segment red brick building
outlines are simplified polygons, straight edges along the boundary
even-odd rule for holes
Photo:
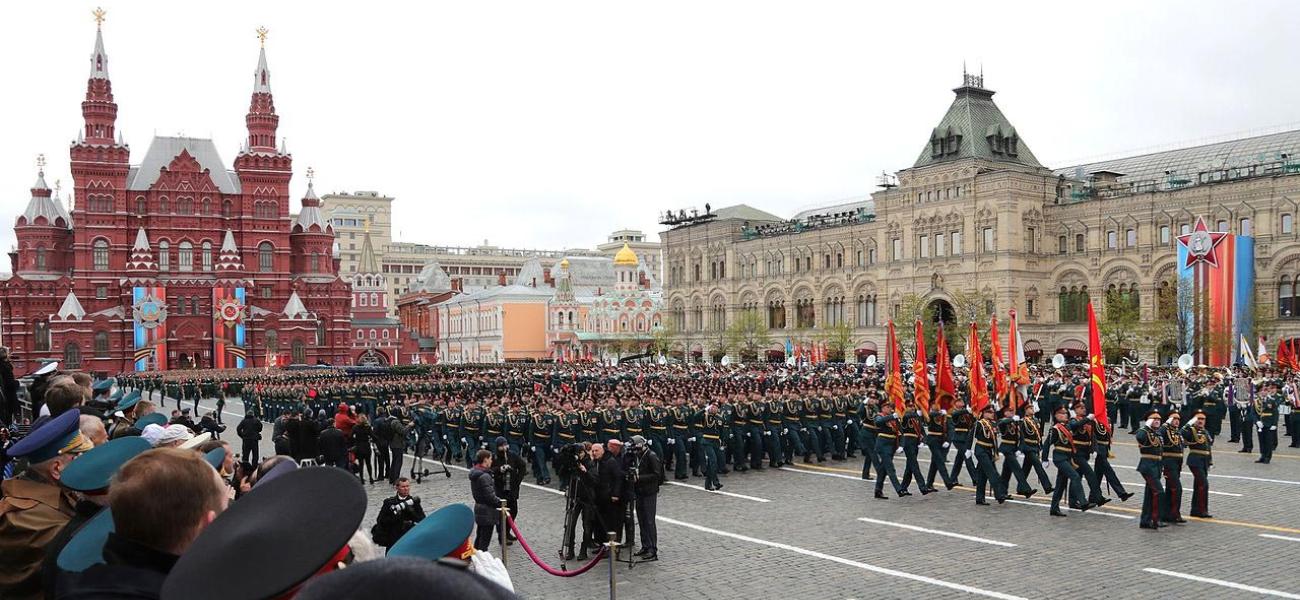
[[[155,136],[139,164],[132,165],[131,149],[115,129],[117,114],[102,33],[97,31],[82,110],[84,127],[70,147],[75,204],[69,213],[38,174],[29,203],[14,225],[18,245],[10,254],[12,277],[0,283],[0,328],[20,373],[34,368],[41,359],[60,359],[65,366],[107,373],[154,368],[264,366],[275,353],[277,363],[350,363],[350,283],[338,277],[332,228],[319,212],[319,202],[310,187],[296,220],[290,218],[289,182],[292,176],[292,156],[276,144],[278,121],[264,47],[258,58],[250,104],[246,113],[247,137],[228,169],[211,139]]]
[[[356,272],[352,277],[352,360],[354,364],[372,366],[432,363],[432,355],[422,355],[415,334],[402,327],[402,322],[388,316],[388,286],[373,248],[370,232],[366,230]]]

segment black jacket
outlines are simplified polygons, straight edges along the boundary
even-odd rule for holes
[[[620,504],[625,498],[626,475],[622,464],[621,457],[617,457],[607,452],[599,462],[596,478],[595,494],[598,505],[603,505],[607,506],[613,503],[612,498],[618,497]]]
[[[496,494],[500,497],[510,497],[517,498],[520,490],[523,478],[528,472],[527,463],[516,453],[507,451],[504,457],[501,452],[494,453],[492,471]]]
[[[61,600],[84,599],[108,600],[127,599],[159,599],[163,582],[179,557],[158,551],[119,536],[115,533],[110,533],[103,550],[104,564],[95,565],[80,574],[69,574],[68,579],[60,581],[55,597]]]
[[[645,497],[657,494],[663,481],[661,477],[663,472],[661,459],[651,450],[647,449],[641,456],[637,464],[638,469],[634,476],[635,481],[634,488],[636,495],[640,497]],[[629,461],[633,461],[631,453],[628,453]]]
[[[376,524],[372,531],[372,536],[377,544],[384,546],[392,546],[408,531],[425,518],[425,513],[418,497],[410,496],[405,499],[394,496],[384,500],[379,512]]]
[[[491,470],[485,470],[476,464],[469,474],[472,496],[475,502],[474,511],[476,520],[488,520],[495,521],[501,504],[500,498],[495,494],[495,487]]]
[[[359,423],[353,427],[352,433],[353,451],[358,458],[370,457],[371,453],[372,430],[370,424]]]
[[[263,427],[262,422],[256,418],[250,413],[244,417],[237,426],[236,432],[238,437],[245,442],[254,442],[262,440],[261,435]]]
[[[319,428],[317,423],[313,420],[305,418],[298,422],[297,437],[294,441],[294,458],[300,460],[309,458],[314,460],[319,454],[318,446]]]
[[[346,461],[347,457],[348,449],[347,441],[341,430],[331,426],[320,433],[318,441],[318,449],[321,455],[325,458],[326,462],[332,465],[341,462]]]

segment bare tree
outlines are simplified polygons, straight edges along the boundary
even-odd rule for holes
[[[758,310],[741,310],[726,331],[727,344],[730,349],[739,351],[743,360],[756,360],[760,352],[771,343],[769,331],[763,315]]]

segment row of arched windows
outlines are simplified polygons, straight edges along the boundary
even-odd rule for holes
[[[208,197],[203,197],[196,203],[193,197],[186,196],[178,197],[174,203],[166,196],[159,196],[154,210],[150,210],[150,202],[145,196],[141,195],[135,198],[133,209],[134,215],[143,216],[154,214],[200,215],[207,216],[212,215],[213,209],[212,200]],[[233,217],[233,203],[227,199],[221,202],[221,217]],[[111,195],[105,209],[96,211],[92,196],[91,212],[112,212]]]

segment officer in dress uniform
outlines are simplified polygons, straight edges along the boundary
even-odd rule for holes
[[[1127,492],[1110,462],[1110,453],[1113,436],[1113,429],[1107,425],[1097,422],[1094,430],[1096,449],[1097,453],[1094,464],[1094,471],[1099,482],[1104,479],[1113,491],[1117,491],[1121,501],[1125,501],[1134,494]],[[1138,420],[1137,413],[1133,413],[1133,419]]]
[[[92,442],[81,434],[79,427],[80,411],[69,410],[46,422],[12,445],[7,452],[10,457],[26,459],[28,466],[21,474],[0,484],[0,566],[0,597],[19,600],[42,597],[40,572],[46,547],[75,515],[73,496],[58,485],[65,468],[79,455],[93,448]]]
[[[680,394],[674,399],[674,404],[671,410],[671,435],[669,441],[673,455],[674,479],[683,480],[688,478],[688,440],[691,436],[690,429],[691,420],[689,410],[685,403],[685,397]]]
[[[1141,511],[1140,528],[1155,530],[1162,526],[1161,512],[1166,502],[1166,492],[1161,483],[1163,451],[1163,443],[1159,429],[1161,418],[1159,411],[1151,410],[1135,437],[1139,446],[1140,459],[1137,470],[1144,480],[1144,497]]]
[[[1255,410],[1258,416],[1256,424],[1256,429],[1259,435],[1260,458],[1255,462],[1265,464],[1270,463],[1273,451],[1277,444],[1278,407],[1286,400],[1280,390],[1280,383],[1274,379],[1265,384],[1265,393],[1257,397],[1255,403]]]
[[[901,423],[902,447],[905,459],[905,467],[901,486],[905,491],[910,487],[911,481],[915,478],[921,495],[927,495],[937,490],[927,484],[924,476],[919,466],[918,457],[920,443],[926,436],[926,426],[920,411],[913,400],[909,399],[906,404],[906,409]]]
[[[929,421],[926,427],[926,442],[930,455],[930,465],[925,483],[926,488],[934,491],[934,480],[937,473],[940,477],[948,491],[956,486],[956,480],[950,475],[947,465],[947,459],[951,445],[950,438],[950,420],[945,409],[940,409],[937,404],[932,406],[929,415]]]
[[[1181,473],[1184,457],[1184,445],[1180,425],[1181,415],[1177,412],[1171,412],[1160,432],[1160,439],[1162,446],[1162,466],[1165,479],[1165,503],[1162,509],[1162,521],[1170,523],[1185,523],[1186,521],[1181,515],[1181,500],[1182,492]]]
[[[1021,468],[1027,479],[1031,472],[1036,473],[1045,494],[1053,494],[1054,488],[1047,474],[1039,455],[1043,455],[1042,438],[1039,422],[1036,417],[1037,411],[1035,402],[1030,402],[1025,405],[1025,417],[1020,423],[1021,450],[1024,456]]]
[[[1212,457],[1213,437],[1204,426],[1205,414],[1198,410],[1180,432],[1188,452],[1187,465],[1193,476],[1193,496],[1191,500],[1191,516],[1201,518],[1213,518],[1208,512],[1208,471],[1213,462]]]
[[[1057,405],[1054,416],[1054,424],[1049,428],[1045,444],[1042,448],[1042,458],[1046,459],[1050,449],[1051,459],[1057,471],[1056,483],[1053,487],[1050,515],[1062,517],[1067,516],[1060,508],[1060,501],[1068,489],[1071,499],[1083,498],[1084,494],[1081,477],[1074,467],[1073,433],[1068,426],[1068,409],[1063,405]],[[1094,507],[1090,504],[1085,504],[1080,508],[1085,511]]]
[[[976,470],[971,454],[967,452],[971,445],[971,431],[974,427],[977,420],[976,416],[967,408],[967,404],[964,398],[959,397],[954,400],[950,423],[951,430],[949,436],[955,448],[956,453],[951,474],[951,481],[960,484],[959,477],[964,465],[974,480]]]
[[[879,430],[876,421],[879,411],[877,398],[873,395],[865,398],[860,405],[858,412],[858,420],[861,425],[859,429],[859,446],[863,453],[862,480],[870,480],[872,467],[877,464],[878,458],[875,453],[876,440]]]
[[[899,441],[902,431],[900,422],[895,414],[896,409],[892,404],[883,408],[881,412],[876,418],[876,427],[878,431],[874,452],[877,457],[877,472],[874,497],[878,499],[888,499],[883,493],[884,480],[887,475],[898,497],[911,496],[910,492],[901,486],[896,474],[893,458],[899,447]]]
[[[721,489],[722,485],[718,477],[722,455],[721,440],[723,424],[718,405],[711,402],[696,414],[695,419],[698,425],[699,444],[701,451],[701,459],[704,469],[705,489],[709,491]]]
[[[995,466],[996,455],[995,451],[998,441],[997,426],[993,419],[995,412],[991,405],[986,405],[981,409],[980,418],[972,429],[972,448],[967,451],[967,457],[974,461],[972,476],[975,481],[977,505],[988,505],[986,499],[986,488],[991,485],[996,501],[1000,504],[1005,502],[1008,495],[1006,486],[1000,478]]]
[[[1074,463],[1075,467],[1080,473],[1088,487],[1088,495],[1087,502],[1099,506],[1106,504],[1111,500],[1102,495],[1098,478],[1091,466],[1091,458],[1095,443],[1095,415],[1088,413],[1085,403],[1081,401],[1076,401],[1073,406],[1076,417],[1070,420],[1069,425],[1074,436],[1075,458]],[[1079,508],[1076,504],[1084,502],[1082,498],[1071,498],[1071,508]]]
[[[1000,439],[998,450],[1003,459],[1003,464],[1000,479],[1004,487],[1008,487],[1013,474],[1017,483],[1017,494],[1027,499],[1033,496],[1038,490],[1031,488],[1022,467],[1023,450],[1021,440],[1022,431],[1021,424],[1023,420],[1010,405],[1003,408],[1004,417],[997,422],[997,426]]]
[[[785,451],[782,444],[782,433],[784,429],[784,403],[775,396],[764,402],[761,396],[757,396],[756,404],[763,407],[765,426],[765,434],[764,443],[766,447],[768,456],[768,466],[772,468],[778,468],[786,464]]]

